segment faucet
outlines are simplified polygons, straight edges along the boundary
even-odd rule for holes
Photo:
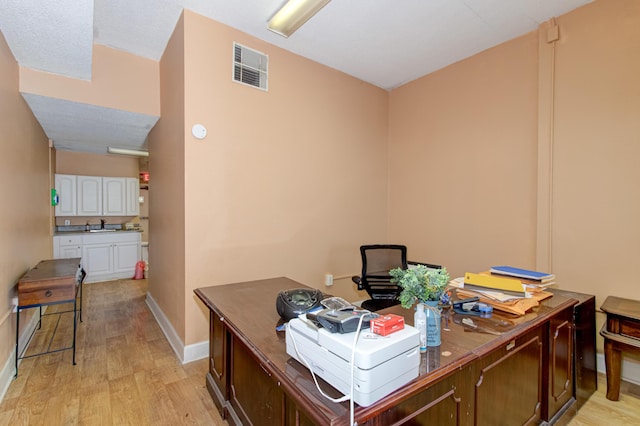
[[[100,219],[100,229],[103,230],[105,229],[105,221],[106,223],[105,219]]]

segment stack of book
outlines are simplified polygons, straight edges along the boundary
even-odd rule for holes
[[[543,289],[553,283],[554,275],[505,266],[496,266],[489,271],[478,273],[466,273],[463,285],[456,290],[458,297],[464,298],[477,296],[482,301],[491,305],[496,309],[517,315],[524,315],[526,311],[538,305],[540,301],[553,295]]]
[[[534,271],[525,269],[508,266],[493,266],[490,270],[491,275],[499,275],[512,277],[520,279],[527,286],[534,288],[543,288],[555,283],[555,275],[550,273]]]

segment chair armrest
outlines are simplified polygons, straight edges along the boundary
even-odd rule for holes
[[[362,283],[361,276],[352,276],[352,281],[357,285],[357,289],[360,290],[364,290],[364,287]]]

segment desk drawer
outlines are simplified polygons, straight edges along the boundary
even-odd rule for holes
[[[73,235],[57,236],[59,246],[78,246],[82,244],[82,235],[78,234],[77,235]]]
[[[47,304],[65,301],[72,301],[75,296],[75,290],[76,286],[74,281],[66,280],[62,281],[32,282],[18,283],[18,292],[19,306],[26,306],[40,304]]]
[[[640,339],[640,321],[634,320],[635,319],[620,317],[620,334],[631,338]]]

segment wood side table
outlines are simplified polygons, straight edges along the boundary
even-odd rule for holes
[[[26,273],[20,279],[18,283],[18,304],[16,318],[15,376],[18,376],[18,363],[20,359],[33,357],[50,353],[73,349],[73,365],[75,365],[76,332],[78,313],[82,322],[82,283],[86,274],[81,267],[81,258],[65,259],[45,260],[40,262]],[[38,328],[40,328],[42,317],[48,315],[57,315],[68,312],[73,312],[74,317],[73,328],[73,342],[71,346],[60,349],[50,350],[51,343],[55,334],[51,338],[48,349],[40,353],[21,357],[19,350],[20,312],[25,309],[39,307],[39,315]],[[42,314],[42,307],[56,304],[73,303],[73,309],[49,314]],[[36,328],[30,336],[27,343],[23,349],[25,351],[37,328]]]
[[[636,352],[640,353],[640,301],[609,296],[601,307],[602,311],[606,313],[607,319],[600,332],[604,339],[607,388],[606,398],[615,402],[619,399],[621,375],[622,351]]]

